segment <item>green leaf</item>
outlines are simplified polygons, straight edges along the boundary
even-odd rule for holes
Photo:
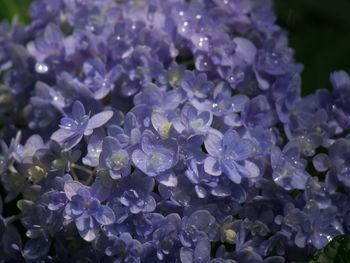
[[[19,22],[26,24],[30,21],[28,13],[30,3],[34,1],[30,0],[1,0],[0,17],[0,22],[4,20],[12,21],[13,17],[17,17]]]
[[[308,263],[349,263],[350,261],[350,237],[345,235],[340,235],[336,237],[324,248],[315,252],[312,258]]]

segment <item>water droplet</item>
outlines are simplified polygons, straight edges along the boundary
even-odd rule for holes
[[[190,22],[186,21],[183,23],[183,27],[181,28],[181,32],[186,32],[187,29],[186,28],[188,27],[189,23]]]
[[[199,198],[205,198],[207,194],[207,192],[203,187],[196,185],[195,188],[197,195]]]
[[[157,258],[162,261],[164,258],[164,256],[161,251],[157,251]]]
[[[87,24],[86,29],[92,32],[95,31],[95,27],[92,25],[88,25]]]
[[[197,18],[198,20],[202,18],[203,17],[199,14],[197,14],[196,16],[196,20]]]
[[[136,29],[136,25],[132,25],[131,28],[131,29],[135,30]]]
[[[206,37],[202,37],[200,38],[199,39],[198,45],[201,47],[205,46],[204,45],[204,42],[207,42],[208,40],[208,38]]]
[[[40,74],[44,74],[48,72],[49,68],[48,67],[45,63],[39,62],[37,62],[35,66],[35,71]]]
[[[228,4],[229,2],[229,0],[223,0],[224,5],[225,4]]]
[[[184,16],[184,12],[182,11],[180,11],[179,14],[179,16]]]

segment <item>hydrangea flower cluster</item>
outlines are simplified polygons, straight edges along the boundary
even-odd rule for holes
[[[157,262],[206,263],[278,263],[307,260],[315,249],[323,248],[335,235],[350,234],[350,78],[343,70],[332,73],[330,79],[334,89],[318,91],[305,97],[300,96],[300,74],[302,66],[294,61],[292,49],[288,47],[287,34],[276,24],[271,2],[256,0],[40,0],[31,5],[32,22],[26,27],[16,24],[0,23],[0,135],[1,139],[0,168],[2,199],[0,203],[0,262],[70,262],[153,263]]]

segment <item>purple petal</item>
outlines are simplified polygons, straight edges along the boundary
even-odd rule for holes
[[[134,113],[132,112],[128,112],[125,117],[124,124],[124,129],[127,134],[130,134],[133,129],[138,127],[138,124],[137,119]]]
[[[282,153],[280,149],[276,146],[271,150],[271,164],[272,168],[273,168],[277,167],[280,163],[282,159]]]
[[[323,172],[327,170],[329,166],[329,159],[327,154],[322,153],[315,156],[312,161],[315,168],[318,172]]]
[[[253,43],[249,40],[245,38],[241,37],[237,37],[233,39],[236,44],[236,52],[240,54],[247,63],[251,64],[254,62],[257,51],[257,50]]]
[[[180,257],[181,263],[193,263],[193,250],[189,248],[183,247],[182,247],[180,251]]]
[[[87,188],[80,183],[76,181],[69,181],[64,184],[64,190],[66,195],[69,200],[72,200],[72,197],[78,194],[81,190]]]
[[[113,210],[107,206],[102,205],[98,210],[98,211],[94,216],[97,222],[101,224],[102,225],[108,225],[113,224],[115,220],[115,216]]]
[[[224,161],[222,167],[223,171],[230,180],[235,183],[240,184],[241,182],[241,176],[234,161]]]
[[[210,156],[204,160],[204,171],[209,174],[214,176],[218,176],[221,175],[222,172],[220,162],[216,159]]]
[[[84,105],[79,101],[75,101],[73,105],[72,112],[72,116],[74,120],[78,121],[86,114],[85,111]]]
[[[106,151],[106,153],[110,154],[117,151],[121,149],[121,146],[119,142],[114,138],[110,136],[108,136],[103,139],[102,147],[103,151]]]
[[[98,226],[96,224],[91,217],[78,217],[75,222],[79,233],[82,238],[86,241],[89,242],[93,241],[97,237],[99,230]]]
[[[204,143],[207,151],[211,156],[218,157],[222,155],[222,137],[220,133],[209,133]]]
[[[80,142],[83,137],[83,134],[76,133],[74,134],[73,135],[62,142],[61,143],[63,148],[66,150],[72,149],[74,147]]]
[[[210,253],[211,249],[210,244],[208,239],[202,238],[197,244],[195,248],[194,255],[195,260],[196,260],[199,262],[209,262],[210,260]]]
[[[214,188],[211,190],[211,194],[214,196],[223,197],[230,196],[231,194],[230,188],[228,186],[224,185],[218,185],[218,186]]]
[[[147,162],[147,155],[142,151],[138,149],[136,149],[132,154],[132,160],[136,167],[138,168],[145,173],[151,176],[155,176],[156,174],[155,172],[148,169]]]
[[[44,143],[40,135],[35,134],[33,135],[29,138],[28,139],[25,145],[26,147],[30,147],[35,148],[41,147],[45,144]]]
[[[51,135],[51,139],[58,142],[63,142],[71,138],[75,135],[75,133],[74,131],[70,131],[66,129],[59,129]]]
[[[60,127],[64,129],[72,131],[76,131],[78,128],[78,122],[72,119],[67,117],[63,117],[60,122],[59,128]]]
[[[61,43],[64,37],[61,31],[56,24],[52,23],[51,23],[47,25],[44,32],[44,37],[45,41],[51,45],[56,45]]]
[[[108,135],[112,137],[117,138],[117,136],[122,135],[120,134],[124,134],[124,130],[120,127],[116,125],[112,125],[108,126]],[[124,125],[125,127],[125,124]]]
[[[349,87],[350,85],[350,78],[347,72],[343,71],[335,71],[330,75],[330,79],[332,83],[334,89],[344,88],[345,87]]]
[[[156,177],[157,181],[162,184],[169,187],[176,187],[178,182],[177,176],[172,172],[170,171],[161,174]]]
[[[86,62],[84,63],[83,67],[84,73],[88,75],[91,74],[96,74],[95,70],[96,71],[101,75],[104,76],[105,74],[105,66],[103,62],[98,57],[96,58],[90,59]]]
[[[72,199],[71,203],[66,206],[70,205],[70,212],[71,212],[73,216],[77,216],[82,214],[84,211],[85,202],[84,198],[78,195],[73,195],[71,199]]]
[[[243,110],[245,105],[249,100],[249,98],[247,96],[243,95],[236,95],[231,98],[232,108],[233,106],[233,111],[238,112],[244,111]]]
[[[152,196],[148,196],[147,199],[146,201],[145,199],[145,206],[142,211],[145,212],[151,212],[155,210],[156,206],[156,202],[154,198]]]
[[[98,113],[91,117],[89,121],[86,129],[87,131],[92,130],[99,127],[103,126],[106,123],[111,119],[113,115],[113,111],[103,111],[105,112]]]

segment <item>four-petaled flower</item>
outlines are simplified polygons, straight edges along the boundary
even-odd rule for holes
[[[253,150],[253,145],[250,140],[241,138],[237,132],[233,130],[229,130],[223,135],[218,131],[208,134],[207,138],[205,141],[205,147],[209,154],[209,155],[204,161],[204,171],[214,176],[219,176],[223,172],[233,183],[240,183],[243,178],[256,178],[260,173],[258,166],[248,159],[252,156]]]
[[[65,149],[70,149],[77,145],[80,142],[84,135],[91,135],[94,129],[101,127],[111,119],[113,115],[113,112],[108,110],[96,114],[91,117],[86,114],[84,106],[80,101],[76,101],[73,105],[72,112],[70,115],[65,117],[61,119],[60,129],[52,134],[51,139],[63,144]]]
[[[169,139],[164,140],[158,139],[155,136],[151,131],[147,130],[142,134],[141,145],[141,149],[136,149],[132,154],[132,160],[136,167],[145,173],[150,176],[155,176],[160,174],[166,171],[175,166],[178,160],[178,147],[176,141]]]
[[[112,209],[105,205],[101,205],[100,201],[96,198],[92,196],[89,187],[85,186],[80,183],[76,181],[69,181],[64,184],[64,191],[68,200],[65,210],[66,217],[74,220],[79,233],[84,240],[89,241],[94,240],[97,236],[99,231],[100,225],[109,225],[114,223],[115,219],[114,213]]]

